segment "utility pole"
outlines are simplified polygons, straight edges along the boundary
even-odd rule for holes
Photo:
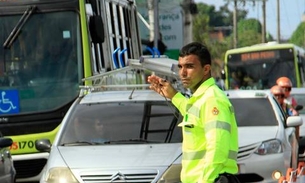
[[[183,0],[182,4],[183,12],[183,33],[184,37],[183,42],[184,45],[189,43],[193,40],[192,27],[192,15],[190,10],[190,6],[192,2],[192,0]]]
[[[237,48],[238,39],[237,30],[237,10],[238,12],[237,7],[237,0],[234,0],[234,4],[233,19],[233,36],[234,34],[233,39],[234,48]]]
[[[154,25],[154,47],[158,49],[159,49],[158,46],[158,40],[160,39],[159,36],[160,35],[159,32],[159,5],[158,7],[159,3],[159,0],[154,0],[154,19],[155,21],[153,25]]]
[[[266,43],[266,0],[263,0],[262,3],[262,9],[263,17],[262,32],[262,43]]]
[[[150,41],[154,41],[154,47],[157,48],[158,48],[159,30],[159,10],[158,6],[159,0],[149,0],[147,1],[148,5],[148,13],[149,17],[150,33]]]
[[[277,42],[280,43],[281,41],[280,36],[281,38],[280,31],[280,2],[281,1],[277,0]]]

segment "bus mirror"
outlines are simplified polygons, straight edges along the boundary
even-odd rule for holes
[[[99,16],[91,16],[89,22],[89,27],[90,33],[92,40],[93,43],[103,43],[104,41],[104,30],[102,18]]]

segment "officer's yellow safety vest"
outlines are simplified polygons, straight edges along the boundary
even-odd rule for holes
[[[184,183],[211,183],[222,173],[229,173],[234,174],[238,172],[237,162],[238,144],[238,135],[236,122],[233,107],[225,94],[215,83],[214,79],[210,78],[203,83],[201,85],[196,91],[190,99],[185,98],[181,93],[177,93],[172,99],[173,104],[179,109],[180,113],[184,116],[183,121],[178,125],[182,127],[183,135],[182,151],[183,151],[182,163],[181,180]]]

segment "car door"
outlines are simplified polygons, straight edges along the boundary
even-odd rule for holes
[[[276,102],[274,101],[277,99],[272,98],[273,102],[277,105],[276,106],[274,109],[276,114],[277,114],[280,121],[279,126],[279,131],[278,136],[284,144],[283,145],[283,149],[286,159],[290,159],[290,164],[286,165],[287,166],[295,168],[297,168],[298,160],[298,151],[299,147],[297,138],[296,133],[296,129],[293,127],[289,127],[286,125],[287,117],[281,106]],[[280,130],[283,129],[285,130]]]

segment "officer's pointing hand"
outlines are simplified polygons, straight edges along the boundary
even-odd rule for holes
[[[160,77],[155,75],[150,75],[152,76],[148,76],[148,81],[151,85],[150,84],[150,89],[154,90],[155,91],[161,95],[171,99],[177,92],[173,86],[166,80]]]

